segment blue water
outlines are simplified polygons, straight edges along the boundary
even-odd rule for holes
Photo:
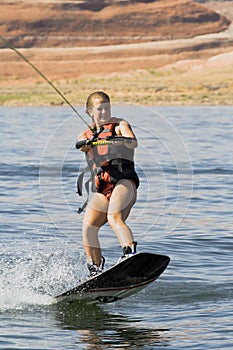
[[[82,215],[77,215],[77,209],[84,201],[76,195],[76,180],[78,170],[85,166],[83,155],[74,148],[76,136],[85,128],[82,121],[68,108],[18,108],[0,107],[1,146],[0,151],[1,204],[0,279],[0,318],[1,322],[0,349],[204,349],[232,349],[233,314],[232,301],[232,279],[233,178],[233,107],[155,107],[151,108],[129,105],[113,105],[113,114],[130,120],[139,141],[139,146],[136,153],[137,170],[141,180],[137,202],[128,221],[138,243],[139,250],[165,254],[171,256],[171,263],[163,275],[143,291],[125,300],[103,305],[87,305],[83,303],[57,304],[51,296],[72,287],[87,274],[81,236]],[[107,225],[101,230],[100,239],[108,266],[116,262],[120,255],[119,244]],[[78,110],[85,117],[84,109]]]

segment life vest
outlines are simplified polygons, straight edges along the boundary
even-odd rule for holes
[[[86,159],[88,164],[90,168],[91,171],[92,169],[93,168],[100,167],[106,163],[107,164],[108,162],[116,152],[116,147],[112,147],[112,145],[104,144],[100,145],[98,145],[93,147],[87,152],[86,153]],[[115,131],[115,127],[119,124],[117,123],[109,123],[111,124],[106,124],[103,126],[103,130],[98,134],[98,138],[94,141],[108,140],[113,137],[116,136]],[[92,137],[92,131],[89,129],[84,132],[85,137],[90,140]]]
[[[92,191],[103,193],[109,200],[112,190],[117,182],[122,179],[130,179],[134,181],[137,188],[139,185],[139,179],[134,168],[134,149],[131,149],[122,142],[118,144],[102,144],[94,146],[85,153],[87,163],[91,173],[92,187]],[[115,131],[115,127],[120,123],[112,123],[103,125],[103,130],[98,134],[98,138],[94,141],[103,141],[117,138]],[[89,129],[84,132],[85,137],[90,140],[93,136],[93,132]],[[78,193],[82,192],[80,189],[80,184],[78,184]]]

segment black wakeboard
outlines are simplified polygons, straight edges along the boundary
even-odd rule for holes
[[[137,253],[125,259],[101,273],[79,284],[75,287],[55,297],[58,301],[67,300],[65,301],[82,300],[109,303],[125,298],[141,290],[160,276],[166,268],[169,263],[170,259],[168,256],[149,253]]]

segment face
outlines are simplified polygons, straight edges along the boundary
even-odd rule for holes
[[[97,127],[99,127],[107,123],[108,123],[111,118],[111,108],[110,103],[103,100],[99,98],[95,98],[93,101],[93,107],[90,112],[90,115],[95,123]]]

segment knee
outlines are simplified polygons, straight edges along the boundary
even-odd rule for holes
[[[109,213],[107,217],[108,222],[111,228],[115,227],[118,223],[119,224],[123,222],[122,217],[120,213]]]
[[[90,245],[90,241],[91,242],[98,240],[98,234],[99,228],[94,226],[88,226],[84,225],[82,230],[83,242],[85,244],[86,244]]]

